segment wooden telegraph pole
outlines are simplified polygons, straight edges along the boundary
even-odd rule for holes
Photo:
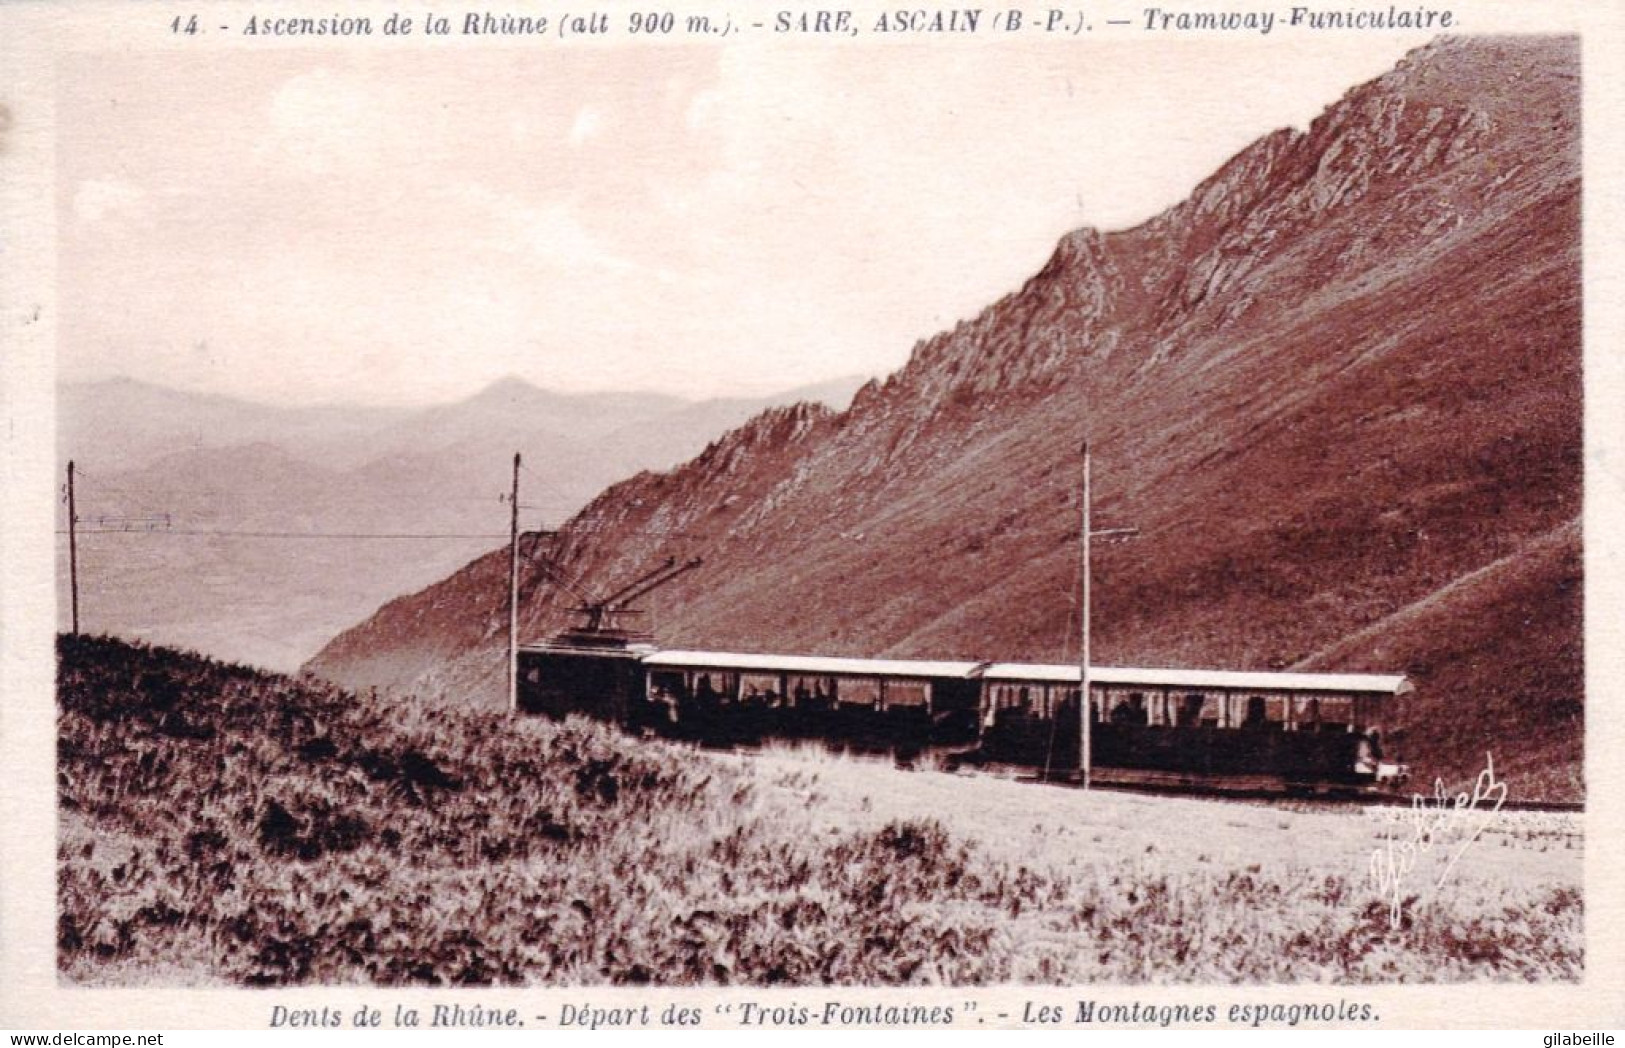
[[[509,638],[508,665],[509,705],[511,712],[518,712],[518,660],[517,656],[518,636],[519,566],[519,500],[518,495],[521,460],[520,453],[516,452],[513,459],[513,471],[511,497],[510,536]]]
[[[1109,527],[1096,531],[1092,529],[1091,457],[1088,442],[1082,444],[1083,463],[1081,521],[1081,578],[1080,710],[1080,745],[1079,766],[1080,782],[1083,789],[1089,789],[1092,783],[1092,733],[1091,658],[1091,543],[1093,538],[1102,537],[1109,541],[1130,538],[1139,534],[1138,526]]]
[[[67,496],[70,556],[71,622],[71,633],[76,636],[79,631],[79,591],[77,577],[76,525],[77,521],[75,495],[75,464],[71,459],[67,465]]]
[[[1086,440],[1082,446],[1083,464],[1081,542],[1081,555],[1082,567],[1080,615],[1081,623],[1080,666],[1080,746],[1079,767],[1081,787],[1086,790],[1091,786],[1092,764],[1092,705],[1090,667],[1091,503],[1091,474],[1089,445]]]

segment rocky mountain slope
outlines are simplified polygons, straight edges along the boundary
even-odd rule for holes
[[[1245,149],[1177,206],[1131,231],[1068,233],[1042,271],[977,317],[919,344],[903,370],[863,389],[844,413],[802,404],[765,412],[674,471],[642,474],[602,493],[540,554],[600,590],[670,554],[703,554],[706,566],[647,599],[651,623],[664,644],[764,650],[1062,660],[1075,654],[1081,440],[1094,448],[1096,526],[1136,525],[1139,538],[1100,548],[1092,569],[1097,663],[1407,671],[1419,687],[1399,740],[1421,772],[1457,781],[1475,774],[1489,751],[1517,797],[1580,795],[1583,697],[1579,515],[1582,497],[1579,54],[1573,38],[1448,39],[1415,52],[1387,75],[1351,91],[1304,132],[1281,130]],[[463,696],[501,693],[506,557],[497,551],[333,640],[309,668],[344,684]],[[523,585],[523,633],[537,639],[566,622],[568,601],[533,563]]]

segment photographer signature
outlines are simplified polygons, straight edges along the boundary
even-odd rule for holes
[[[1410,823],[1411,833],[1392,836],[1373,852],[1370,863],[1370,881],[1387,900],[1390,927],[1397,930],[1401,924],[1406,880],[1414,870],[1421,855],[1430,852],[1437,846],[1449,847],[1448,841],[1460,839],[1444,865],[1434,885],[1435,890],[1443,886],[1463,854],[1486,830],[1507,799],[1507,785],[1496,778],[1491,754],[1486,754],[1486,765],[1475,781],[1471,793],[1460,793],[1453,798],[1448,795],[1442,779],[1436,779],[1432,798],[1413,794],[1412,805],[1402,821]]]

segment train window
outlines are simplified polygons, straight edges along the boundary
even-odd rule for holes
[[[742,701],[754,704],[774,705],[778,703],[780,682],[776,674],[749,673],[741,675],[739,693]]]
[[[880,688],[879,681],[873,678],[849,678],[840,679],[838,701],[841,706],[859,706],[878,707],[880,702]]]
[[[1109,723],[1123,725],[1143,725],[1147,723],[1146,695],[1141,692],[1133,692],[1126,695],[1119,694],[1112,696],[1108,717]]]
[[[834,678],[797,675],[787,677],[788,697],[792,705],[799,707],[820,708],[826,707],[835,700],[836,690]]]
[[[676,696],[688,692],[684,674],[671,672],[656,672],[649,673],[648,682],[648,694],[652,697],[660,695],[669,695]]]
[[[703,700],[733,700],[738,698],[739,692],[738,674],[729,672],[708,672],[697,673],[694,689],[696,698]]]
[[[995,686],[993,690],[995,709],[1014,709],[1028,711],[1031,706],[1031,695],[1029,687],[1025,685],[1004,684]]]
[[[1239,727],[1247,729],[1281,730],[1284,726],[1285,718],[1285,705],[1283,699],[1252,695],[1245,698]]]
[[[1052,719],[1062,716],[1075,715],[1078,689],[1056,685],[1044,687],[1042,694],[1042,713],[1045,718]]]
[[[893,680],[886,683],[885,694],[887,707],[901,706],[914,707],[924,707],[928,705],[929,695],[929,683],[917,681]]]
[[[1338,697],[1320,700],[1320,730],[1324,731],[1341,732],[1349,730],[1352,722],[1352,703],[1350,699]]]
[[[1201,725],[1203,718],[1203,712],[1206,701],[1204,695],[1193,693],[1184,695],[1179,697],[1175,723],[1182,727],[1196,727]]]

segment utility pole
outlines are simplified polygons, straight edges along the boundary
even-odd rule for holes
[[[1092,741],[1091,650],[1091,543],[1093,538],[1104,538],[1109,542],[1131,538],[1140,534],[1137,526],[1105,528],[1098,531],[1092,530],[1091,456],[1087,439],[1082,444],[1083,463],[1081,521],[1081,578],[1080,711],[1080,747],[1079,764],[1080,782],[1083,789],[1090,789],[1092,782]]]
[[[1085,791],[1091,787],[1092,764],[1092,707],[1090,661],[1091,505],[1091,475],[1089,446],[1086,439],[1082,446],[1083,463],[1081,545],[1082,577],[1081,581],[1080,708],[1080,748],[1079,765],[1081,786]]]
[[[519,589],[519,475],[521,463],[520,452],[515,452],[513,460],[513,472],[511,498],[510,533],[509,639],[508,664],[509,706],[511,712],[518,712],[518,611]]]
[[[79,629],[79,594],[77,574],[76,526],[77,522],[75,496],[75,464],[71,459],[67,465],[67,496],[70,554],[71,634],[77,636]]]

